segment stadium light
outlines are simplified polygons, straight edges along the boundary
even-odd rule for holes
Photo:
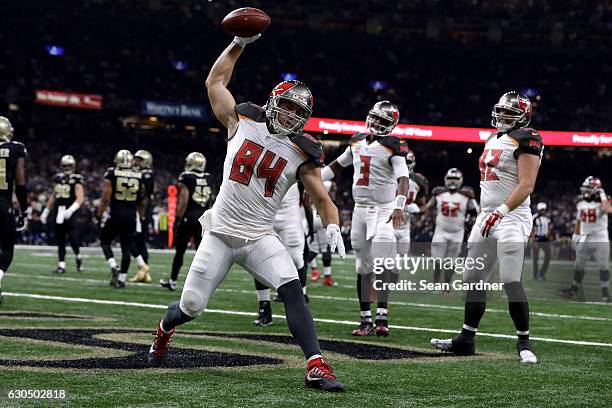
[[[281,74],[282,79],[287,81],[290,80],[297,80],[297,75],[296,73],[284,72]]]
[[[46,45],[46,47],[45,47],[49,55],[56,56],[63,56],[64,54],[64,49],[62,46],[54,45]]]
[[[172,64],[175,69],[179,71],[182,71],[188,69],[189,66],[187,62],[183,61],[173,61]]]
[[[370,84],[369,84],[373,91],[379,91],[384,90],[386,89],[388,85],[386,81],[374,80],[376,81],[371,81]]]

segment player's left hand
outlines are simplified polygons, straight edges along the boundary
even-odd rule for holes
[[[393,211],[387,222],[387,223],[392,221],[394,229],[397,229],[406,222],[404,210],[397,208],[393,210]]]
[[[503,204],[490,214],[486,220],[482,229],[481,228],[481,233],[483,237],[490,237],[491,233],[497,226],[501,221],[505,215],[509,212],[508,205]]]
[[[326,234],[327,242],[333,254],[337,248],[338,253],[343,260],[346,254],[345,248],[341,232],[339,226],[336,224],[329,224],[326,230]]]
[[[600,188],[595,188],[593,191],[594,195],[598,196],[603,200],[607,199],[607,196],[603,188],[599,187]]]

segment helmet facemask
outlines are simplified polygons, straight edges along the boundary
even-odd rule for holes
[[[520,95],[518,92],[508,92],[501,97],[499,101],[495,104],[491,114],[492,118],[491,125],[496,128],[501,132],[507,132],[516,128],[520,128],[528,126],[531,120],[532,108],[531,102],[528,97]]]
[[[458,169],[454,168],[448,171],[444,178],[445,186],[448,190],[453,191],[457,190],[462,186],[463,182],[463,175]]]
[[[306,106],[299,103],[294,100],[280,96],[271,97],[266,107],[266,115],[274,131],[281,135],[285,136],[301,132],[310,116],[309,110]]]
[[[413,152],[411,151],[410,150],[406,156],[406,162],[409,172],[412,173],[416,165],[416,158]]]
[[[76,163],[74,157],[70,155],[66,155],[61,158],[60,163],[60,168],[62,172],[66,174],[70,174],[74,172],[76,167]]]
[[[396,124],[393,120],[379,115],[375,112],[371,110],[368,114],[366,121],[366,127],[370,133],[376,136],[385,136],[390,134],[394,128],[395,128]]]

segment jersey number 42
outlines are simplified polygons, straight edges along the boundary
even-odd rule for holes
[[[272,197],[274,192],[275,186],[288,161],[281,157],[272,165],[277,155],[258,144],[250,140],[245,140],[242,144],[235,156],[233,162],[229,177],[232,180],[245,185],[249,185],[252,176],[255,171],[256,177],[265,179],[264,197]],[[256,165],[259,158],[263,153],[263,158],[260,163]]]

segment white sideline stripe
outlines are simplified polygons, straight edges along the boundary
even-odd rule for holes
[[[100,304],[130,306],[155,309],[167,309],[166,305],[107,300],[53,296],[25,293],[5,292],[5,296],[23,297],[36,299],[51,300],[56,300],[72,302]],[[555,343],[603,347],[608,347],[612,348],[612,343],[607,343],[586,341],[559,339],[539,337],[529,337],[532,340]],[[427,328],[396,325],[389,325],[390,328],[402,330],[419,331],[441,333],[458,333],[458,330]],[[206,309],[205,313],[213,313],[230,315],[249,316],[256,317],[257,313],[217,309]],[[356,325],[355,321],[312,318],[315,322],[336,324],[349,325]],[[479,332],[478,335],[488,337],[514,339],[517,337],[512,335]],[[286,319],[285,315],[276,315],[275,313],[274,318]]]
[[[558,314],[539,312],[530,312],[530,315],[540,317],[575,320],[602,321],[612,321],[612,319],[604,317]],[[428,309],[435,309],[463,311],[465,307],[459,306],[442,305],[432,304],[395,301],[389,301],[389,304],[403,306],[417,307]],[[28,275],[28,277],[33,277],[37,279],[50,280],[61,280],[79,282],[84,282],[94,284],[107,284],[108,280],[69,277],[65,276]],[[309,295],[312,299],[330,300],[334,301],[355,302],[356,298],[318,295]],[[233,293],[239,293],[252,295],[255,291],[225,288],[218,288],[217,291],[221,291]],[[128,284],[141,287],[158,288],[156,284],[133,282]],[[507,310],[488,308],[486,312],[497,313],[507,313]]]

